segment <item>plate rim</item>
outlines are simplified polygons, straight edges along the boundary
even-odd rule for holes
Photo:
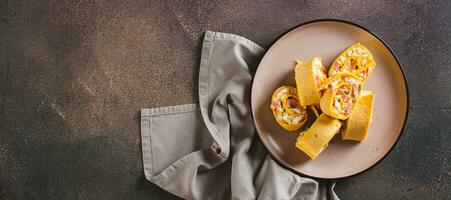
[[[282,33],[271,42],[270,46],[266,50],[259,63],[252,78],[251,84],[250,95],[250,102],[252,121],[258,136],[261,142],[264,146],[266,150],[274,159],[278,164],[287,169],[299,175],[305,176],[309,178],[317,179],[325,181],[331,181],[343,179],[360,175],[371,169],[377,165],[388,156],[391,152],[397,145],[400,139],[404,133],[406,129],[408,118],[409,111],[410,99],[408,84],[403,66],[396,55],[391,47],[379,36],[365,27],[354,22],[346,20],[341,19],[325,18],[320,19],[316,19],[307,21],[294,26],[286,31]],[[350,175],[334,178],[327,178],[308,175],[295,170],[282,161],[270,151],[267,145],[263,140],[262,137],[257,128],[253,110],[252,105],[252,93],[254,86],[255,81],[255,77],[263,59],[267,53],[274,45],[278,41],[284,36],[290,32],[298,28],[311,24],[319,22],[336,22],[345,24],[353,26],[361,29],[367,32],[376,38],[388,49],[390,53],[394,58],[398,65],[402,75],[404,82],[406,94],[406,112],[404,118],[404,122],[400,132],[395,142],[385,154],[377,161],[372,165],[361,171]]]

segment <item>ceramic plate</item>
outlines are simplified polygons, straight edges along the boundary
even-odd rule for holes
[[[298,173],[312,177],[330,179],[336,179],[351,176],[364,171],[379,162],[393,148],[404,128],[407,115],[408,101],[408,93],[406,81],[401,67],[396,57],[390,48],[378,37],[363,27],[349,22],[338,20],[318,20],[305,23],[293,29],[278,39],[267,52],[260,63],[253,81],[251,99],[252,112],[258,133],[262,141],[272,156],[284,166]],[[341,140],[341,135],[337,134],[326,149],[315,160],[311,160],[301,151],[295,148],[294,144],[300,132],[306,129],[315,118],[313,114],[309,113],[309,122],[296,132],[286,132],[277,124],[270,109],[270,101],[273,91],[280,86],[284,85],[295,86],[294,71],[296,59],[306,60],[316,56],[322,57],[324,66],[328,68],[336,57],[348,47],[359,41],[371,51],[377,64],[375,69],[363,88],[375,92],[373,119],[366,140],[360,143]]]

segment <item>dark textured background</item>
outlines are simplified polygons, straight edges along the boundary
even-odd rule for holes
[[[336,192],[344,199],[451,199],[450,141],[451,123],[451,1],[428,2],[414,1],[288,1],[281,2],[271,1],[170,1],[166,2],[143,0],[124,1],[88,0],[69,1],[49,0],[0,0],[0,199],[171,199],[176,198],[148,182],[143,176],[138,113],[141,108],[183,104],[197,101],[197,78],[201,36],[206,29],[243,35],[267,48],[280,34],[300,23],[317,18],[337,18],[353,21],[366,27],[385,39],[398,55],[406,73],[410,90],[410,111],[407,129],[396,147],[384,161],[366,173],[338,182]]]

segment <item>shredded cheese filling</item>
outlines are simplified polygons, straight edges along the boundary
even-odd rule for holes
[[[374,60],[372,56],[363,46],[359,44],[347,50],[334,61],[330,70],[334,74],[340,72],[348,72],[353,73],[363,80],[364,80],[368,77],[369,73],[373,68],[375,64]]]
[[[295,89],[293,90],[286,88],[285,88],[276,93],[275,95],[275,99],[273,103],[272,105],[271,103],[271,109],[275,110],[277,114],[277,118],[282,121],[288,124],[297,124],[305,120],[306,109],[300,107],[299,101],[297,97],[297,92]]]
[[[344,77],[344,84],[337,88],[338,81],[335,81],[331,83],[333,89],[337,89],[337,93],[334,100],[334,110],[337,114],[341,114],[348,115],[351,111],[357,99],[358,94],[359,90],[359,85],[358,80],[355,79],[351,77]]]

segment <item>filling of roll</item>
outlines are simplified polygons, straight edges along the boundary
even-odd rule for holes
[[[333,103],[334,112],[340,115],[348,115],[351,111],[355,103],[359,93],[359,81],[351,77],[344,77],[343,79],[344,83],[339,84],[338,80],[333,81],[331,84],[332,89],[337,92],[336,93],[334,99],[334,105]]]
[[[316,83],[318,87],[327,79],[326,70],[324,66],[322,66],[321,62],[315,62],[313,68],[313,70],[315,78]]]
[[[278,120],[283,122],[287,124],[295,125],[300,123],[306,120],[306,109],[301,107],[299,100],[297,96],[297,92],[296,88],[290,87],[285,87],[278,91],[274,96],[273,101],[271,105],[271,109],[273,110],[275,116]]]
[[[358,73],[358,77],[362,79],[363,80],[367,79],[368,75],[369,77],[369,72],[372,71],[373,68],[371,66],[369,67],[364,69],[360,72]]]
[[[332,75],[338,72],[349,72],[357,75],[360,79],[365,80],[367,79],[370,73],[374,68],[375,64],[374,59],[370,52],[362,45],[359,43],[353,45],[340,55],[333,63],[330,69],[329,75]]]

